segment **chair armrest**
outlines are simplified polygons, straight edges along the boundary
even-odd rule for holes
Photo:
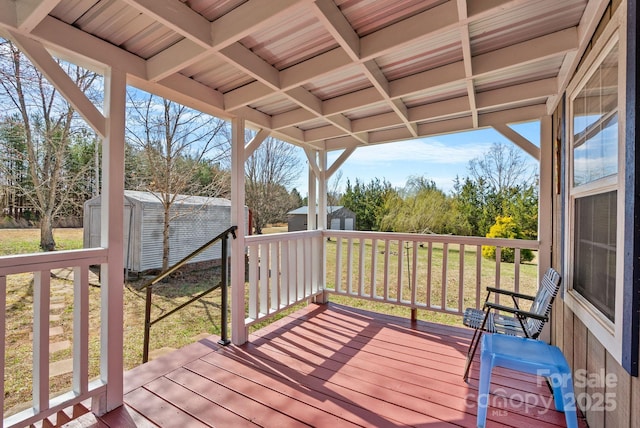
[[[494,309],[510,313],[520,317],[537,319],[543,321],[548,321],[548,316],[542,315],[535,313],[526,311],[511,307],[493,303],[489,302],[485,303],[485,309]]]
[[[493,292],[499,294],[512,296],[513,297],[526,299],[531,301],[535,300],[535,296],[528,295],[507,290],[505,290],[493,287],[486,287],[486,291]]]

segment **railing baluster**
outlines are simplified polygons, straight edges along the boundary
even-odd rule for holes
[[[268,314],[268,293],[270,276],[269,269],[270,265],[269,261],[270,255],[268,243],[262,243],[260,246],[260,278],[259,282],[258,305],[258,312],[261,314]]]
[[[347,294],[352,295],[353,293],[353,283],[352,285],[353,279],[353,239],[349,238],[347,242],[347,279],[346,286]]]
[[[389,300],[389,268],[390,246],[390,241],[385,239],[385,246],[384,269],[384,300],[387,301]]]
[[[521,252],[520,248],[516,248],[515,250],[514,259],[514,290],[515,292],[519,292],[520,288],[520,268],[521,256]]]
[[[441,295],[441,303],[440,310],[446,310],[447,287],[448,265],[448,243],[444,243],[442,253],[442,272]]]
[[[280,290],[279,302],[280,304],[279,309],[283,309],[285,307],[290,303],[289,290],[289,241],[283,241],[281,247],[281,267]]]
[[[73,323],[73,391],[77,394],[82,394],[88,391],[89,354],[89,269],[87,265],[82,266],[74,268]]]
[[[271,271],[270,306],[270,313],[275,312],[279,310],[280,304],[280,279],[279,252],[280,242],[275,242],[270,245],[271,251],[270,259]]]
[[[49,326],[50,300],[50,270],[40,271],[34,273],[33,309],[34,313],[33,340],[33,403],[34,411],[39,412],[48,409],[49,403]]]
[[[431,241],[429,241],[428,244],[427,267],[427,281],[426,300],[426,304],[427,308],[431,308],[431,304],[432,282],[432,278],[433,246]]]
[[[360,237],[359,244],[359,266],[358,264],[359,273],[358,278],[359,276],[358,296],[364,296],[364,291],[365,277],[364,272],[365,250],[366,246],[364,244],[364,239]]]
[[[311,295],[312,289],[312,283],[313,279],[312,273],[313,269],[312,256],[312,243],[311,238],[305,238],[303,241],[304,260],[303,269],[304,273],[303,290],[304,295],[307,296]]]
[[[460,258],[459,265],[459,285],[458,306],[458,312],[462,313],[464,304],[464,279],[465,245],[460,243],[459,248],[459,254]]]
[[[412,259],[411,280],[411,302],[413,308],[416,304],[417,288],[417,277],[418,255],[418,245],[417,241],[413,241],[413,255]]]
[[[481,295],[482,271],[482,246],[477,244],[476,249],[476,308],[480,309]]]
[[[339,237],[336,240],[336,255],[335,278],[335,288],[336,292],[340,293],[343,291],[342,282],[342,243],[343,239]]]
[[[319,290],[319,275],[321,271],[322,249],[321,245],[321,241],[316,238],[311,238],[311,294],[316,294]]]
[[[373,239],[371,243],[371,283],[370,298],[377,298],[377,263],[378,243],[378,239]]]
[[[297,242],[293,241],[289,243],[289,286],[288,295],[290,300],[289,303],[297,302],[298,297],[297,288],[297,254],[296,243]]]
[[[304,282],[305,278],[304,265],[305,261],[304,250],[304,245],[302,240],[295,240],[296,248],[296,262],[297,270],[296,268],[297,278],[297,296],[296,294],[297,301],[306,297],[304,292],[305,288]]]
[[[259,310],[258,309],[258,278],[260,266],[259,265],[259,245],[250,245],[249,249],[249,317],[252,319],[257,319]]]
[[[495,283],[495,287],[497,288],[501,288],[500,285],[501,260],[501,247],[497,246],[496,247],[496,264]],[[492,293],[495,294],[495,304],[499,304],[500,297],[499,293]]]
[[[397,240],[398,249],[397,254],[398,259],[397,261],[398,265],[397,278],[397,283],[396,300],[398,303],[402,301],[402,293],[403,271],[404,249],[404,240]]]

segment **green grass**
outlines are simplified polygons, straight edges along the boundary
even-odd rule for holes
[[[39,229],[0,229],[0,255],[24,254],[40,252],[39,244],[40,240],[40,233]],[[65,250],[82,248],[83,244],[82,229],[66,229],[60,228],[53,231],[54,238],[57,250]]]

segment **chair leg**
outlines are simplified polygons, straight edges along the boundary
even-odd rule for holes
[[[469,374],[471,364],[477,350],[477,347],[480,341],[482,334],[482,330],[476,329],[472,338],[472,340],[469,346],[467,354],[467,358],[464,375],[462,380],[467,381]]]

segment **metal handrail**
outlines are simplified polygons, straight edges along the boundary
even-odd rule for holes
[[[229,233],[236,240],[236,234],[237,226],[232,226],[227,229],[182,259],[165,271],[159,274],[144,285],[141,290],[146,288],[144,333],[143,364],[148,361],[150,333],[151,326],[201,298],[222,286],[221,321],[221,338],[218,343],[224,346],[229,345],[227,319],[228,306],[227,273],[228,254],[227,243]],[[222,254],[221,252],[222,264],[221,279],[220,283],[202,292],[168,312],[154,320],[151,320],[151,309],[152,287],[157,283],[176,271],[187,263],[187,262],[219,241],[222,241]]]

